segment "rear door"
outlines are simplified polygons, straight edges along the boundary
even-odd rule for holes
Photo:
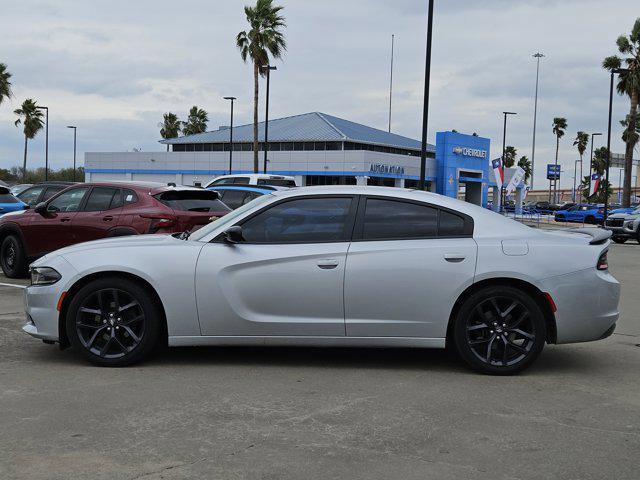
[[[81,210],[77,213],[72,222],[73,232],[77,242],[83,242],[95,240],[107,237],[112,229],[119,224],[122,207],[122,191],[118,188],[110,187],[94,186],[91,190]]]
[[[473,223],[470,217],[449,210],[419,202],[383,197],[370,197],[361,200],[353,240],[348,252],[345,276],[345,316],[347,336],[364,337],[408,337],[441,338],[445,336],[449,315],[456,300],[462,291],[474,281],[477,247],[472,237]]]

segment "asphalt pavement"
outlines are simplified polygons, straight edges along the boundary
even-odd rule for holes
[[[395,349],[175,348],[141,365],[120,369],[90,367],[77,355],[37,341],[19,331],[23,321],[21,288],[0,285],[0,480],[15,479],[317,479],[638,479],[640,444],[640,314],[640,244],[613,245],[609,256],[611,272],[622,282],[622,313],[616,334],[601,342],[563,346],[547,346],[537,363],[521,376],[501,378],[473,374],[444,351]]]

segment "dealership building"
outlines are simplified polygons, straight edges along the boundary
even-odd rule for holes
[[[420,141],[319,112],[314,112],[268,121],[268,152],[267,173],[294,176],[298,185],[376,185],[415,188],[419,181],[421,146]],[[224,126],[214,131],[160,141],[171,151],[147,152],[85,153],[85,181],[129,180],[150,181],[188,185],[203,185],[218,176],[229,174],[230,151],[233,147],[231,172],[235,174],[253,173],[253,124],[234,127],[231,144],[231,128]],[[437,133],[436,145],[428,145],[425,180],[428,190],[453,197],[460,196],[473,203],[486,205],[488,188],[494,185],[489,163],[490,139],[450,131]],[[263,167],[264,143],[260,141],[260,172]],[[264,139],[264,121],[259,126],[259,138]]]

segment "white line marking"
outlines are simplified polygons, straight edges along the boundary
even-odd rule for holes
[[[5,283],[0,283],[0,286],[4,286],[17,288],[24,289],[26,288],[26,286],[13,284]]]

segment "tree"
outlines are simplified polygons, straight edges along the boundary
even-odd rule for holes
[[[603,62],[603,68],[611,71],[622,67],[623,63],[627,71],[619,75],[619,80],[617,84],[617,90],[620,95],[627,95],[630,100],[630,110],[628,118],[627,132],[636,132],[638,105],[640,98],[640,18],[637,18],[628,37],[624,35],[619,36],[616,42],[619,52],[625,57],[611,56],[606,58]],[[629,207],[631,202],[631,179],[634,145],[630,140],[634,139],[632,134],[627,136],[628,140],[626,146],[625,154],[624,179],[622,201],[624,207]]]
[[[503,167],[509,168],[514,166],[517,154],[517,150],[515,147],[511,146],[506,146],[504,154],[503,165]]]
[[[185,135],[191,135],[205,132],[207,127],[208,120],[208,115],[206,111],[197,107],[198,106],[193,106],[190,110],[188,115],[187,122],[182,122],[182,133]]]
[[[0,106],[3,102],[3,100],[10,98],[12,95],[10,79],[12,75],[7,71],[7,67],[5,63],[0,63]]]
[[[22,104],[21,108],[14,110],[14,113],[20,117],[15,121],[15,126],[23,125],[23,132],[25,137],[24,146],[23,173],[23,183],[25,180],[27,159],[28,141],[29,139],[33,139],[36,135],[44,126],[43,115],[41,111],[37,109],[37,103],[32,99],[26,99]]]
[[[254,90],[254,140],[253,144],[254,158],[254,173],[258,173],[259,166],[258,159],[258,115],[259,93],[259,75],[265,76],[265,72],[262,67],[270,64],[270,55],[275,59],[280,59],[286,48],[286,41],[281,29],[286,27],[285,19],[280,13],[284,7],[273,5],[273,0],[257,0],[255,7],[245,6],[244,11],[250,27],[249,31],[241,31],[236,38],[236,44],[239,49],[243,61],[251,60],[253,64]]]
[[[575,139],[572,146],[576,146],[579,153],[581,170],[580,171],[582,178],[583,174],[583,156],[587,148],[590,138],[589,134],[583,131],[578,131]]]
[[[608,181],[604,179],[604,174],[606,167],[608,156],[608,151],[606,147],[602,147],[595,150],[594,151],[593,161],[591,163],[591,168],[593,172],[600,175],[600,182],[594,195],[589,196],[591,177],[588,175],[583,178],[583,185],[585,186],[582,192],[584,197],[591,203],[605,203],[605,198],[611,195],[612,191],[611,187]]]
[[[564,137],[567,126],[567,122],[566,118],[560,117],[555,117],[553,120],[553,127],[552,131],[556,137],[557,144],[556,146],[555,167],[557,168],[558,163],[559,149],[559,144],[560,138]],[[554,203],[557,202],[557,182],[558,181],[554,180]]]
[[[531,176],[532,171],[531,168],[531,162],[528,158],[527,156],[522,156],[519,160],[517,165],[524,170],[525,174],[525,180],[524,178],[525,183],[528,183],[528,181]]]
[[[163,115],[163,122],[159,123],[157,127],[160,127],[160,134],[163,139],[169,139],[178,137],[180,133],[182,125],[176,114],[170,112]],[[167,151],[169,151],[169,146],[167,143]]]
[[[635,127],[633,132],[629,130],[630,117],[631,116],[627,115],[626,119],[619,122],[624,128],[622,136],[622,140],[626,143],[631,143],[634,149],[640,139],[640,122],[637,121],[637,119],[634,121]]]

